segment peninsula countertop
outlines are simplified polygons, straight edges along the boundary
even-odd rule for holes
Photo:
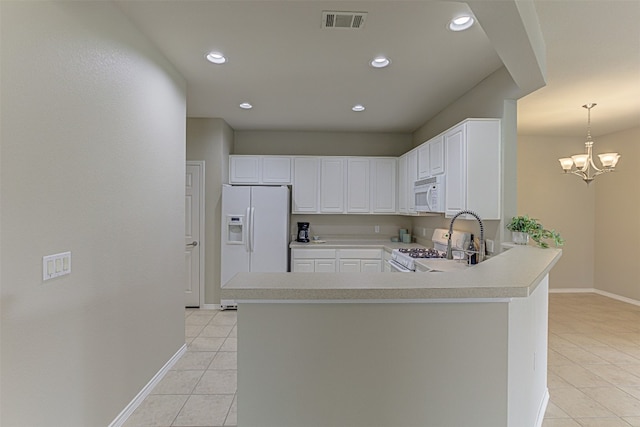
[[[561,257],[562,251],[554,248],[544,249],[531,246],[518,246],[492,257],[477,265],[451,272],[431,272],[406,274],[378,273],[239,273],[222,288],[222,297],[240,302],[245,301],[263,302],[294,301],[336,301],[399,300],[460,299],[497,299],[527,297],[531,295],[541,281]]]

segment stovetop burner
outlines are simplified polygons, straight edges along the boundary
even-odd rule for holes
[[[398,250],[401,253],[406,254],[412,258],[445,258],[447,255],[433,248],[402,248]]]

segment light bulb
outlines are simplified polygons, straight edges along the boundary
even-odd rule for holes
[[[570,171],[573,166],[573,160],[570,158],[560,158],[559,161],[563,170],[566,171]]]

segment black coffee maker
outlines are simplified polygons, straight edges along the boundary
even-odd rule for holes
[[[297,237],[296,241],[298,242],[302,242],[306,243],[310,241],[309,238],[309,227],[310,223],[308,222],[297,222],[298,228]]]

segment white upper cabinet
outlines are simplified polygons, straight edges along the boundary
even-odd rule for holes
[[[446,182],[445,201],[445,216],[450,217],[462,210],[470,210],[475,212],[483,219],[501,219],[501,142],[500,119],[469,119],[444,133]]]
[[[414,191],[414,184],[417,179],[418,181],[418,148],[416,148],[398,158],[397,166],[398,170],[397,200],[398,208],[398,213],[403,214],[416,214]]]
[[[316,157],[296,157],[294,160],[294,169],[292,199],[292,213],[317,213],[319,210],[319,176],[320,158]]]
[[[242,155],[233,155],[229,157],[229,184],[275,185],[276,184],[284,185],[291,184],[291,157],[285,156],[264,156]]]
[[[406,191],[408,192],[407,199],[407,209],[409,214],[416,213],[415,199],[414,192],[414,184],[418,179],[418,153],[417,149],[414,149],[407,154],[407,185],[408,187]]]
[[[417,150],[418,160],[418,179],[422,179],[430,176],[430,154],[428,142],[425,142],[419,146]]]
[[[339,157],[335,158],[330,157],[321,159],[320,180],[320,213],[343,213],[345,209],[345,159]]]
[[[260,156],[234,156],[229,157],[230,161],[229,178],[229,182],[232,184],[259,184],[261,176],[261,171]]]
[[[262,156],[262,183],[269,184],[291,184],[291,157]]]
[[[371,172],[372,192],[372,213],[396,213],[397,209],[396,204],[396,199],[397,189],[396,185],[397,167],[397,158],[375,158],[371,160],[372,168]]]
[[[371,189],[370,182],[370,158],[348,158],[347,169],[347,213],[370,213],[370,193]]]
[[[440,135],[430,140],[428,144],[429,148],[429,176],[438,175],[444,173],[445,169],[444,156],[444,135]]]
[[[409,191],[407,163],[408,157],[408,153],[407,153],[398,158],[398,192],[397,196],[398,208],[398,213],[404,214],[408,214],[408,205]],[[411,186],[413,188],[413,182]]]
[[[397,189],[396,185],[397,171],[397,158],[381,158],[356,157],[347,159],[347,213],[397,213],[396,199]]]
[[[420,145],[417,150],[418,160],[418,179],[423,179],[432,176],[444,173],[445,169],[445,163],[444,158],[445,154],[444,145],[444,136],[441,134],[426,142]]]

